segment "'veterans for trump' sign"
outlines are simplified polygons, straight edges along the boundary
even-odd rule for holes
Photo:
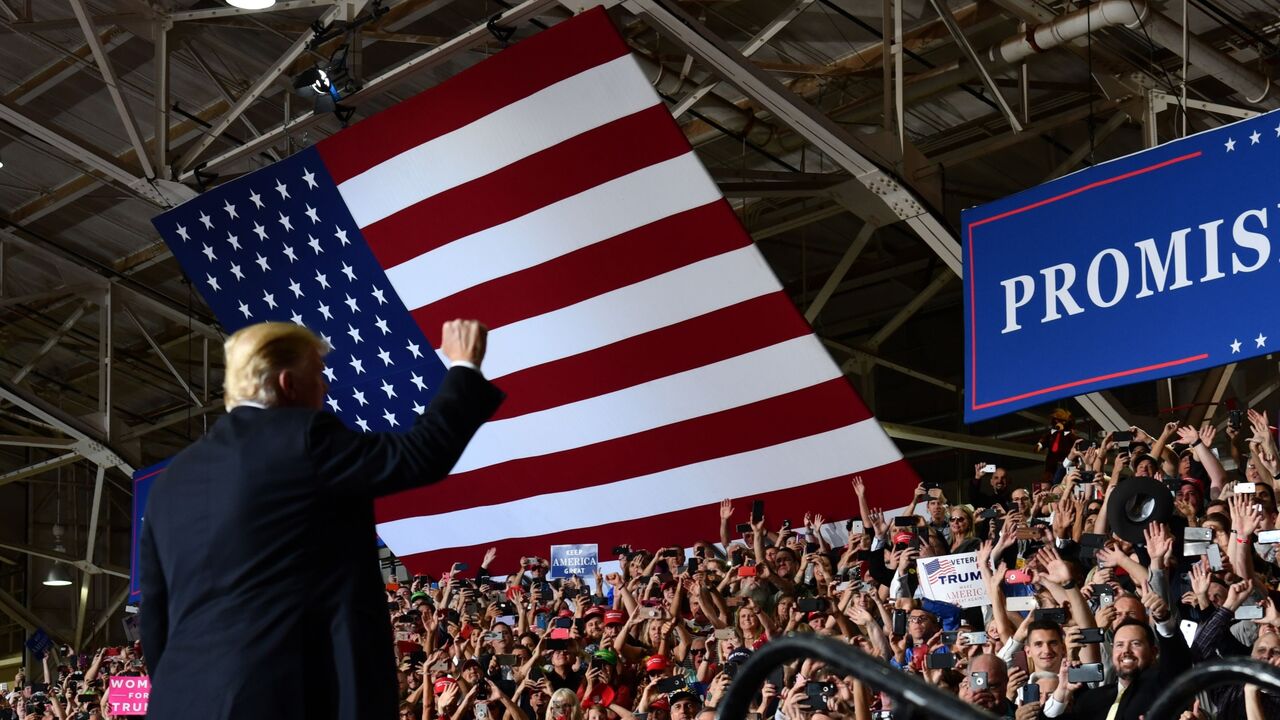
[[[1084,170],[962,214],[966,340],[966,420],[973,422],[1048,401],[1124,384],[1174,375],[1274,352],[1280,345],[1280,320],[1270,311],[1280,279],[1280,115],[1278,111],[1199,134]]]

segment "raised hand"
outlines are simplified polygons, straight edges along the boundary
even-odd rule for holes
[[[1044,570],[1040,573],[1040,578],[1061,586],[1071,581],[1071,571],[1054,547],[1046,545],[1037,552],[1035,559]]]
[[[1197,442],[1199,439],[1199,434],[1194,428],[1187,426],[1181,426],[1177,430],[1179,441],[1186,445],[1190,445]]]
[[[1174,543],[1174,540],[1167,527],[1162,523],[1150,523],[1144,530],[1144,536],[1148,553],[1153,563],[1153,567],[1162,566],[1167,568],[1171,562]],[[1158,559],[1160,564],[1156,565]]]
[[[734,508],[730,499],[725,499],[721,501],[719,508],[719,518],[724,521],[727,521],[732,518],[734,512]]]
[[[456,319],[444,323],[442,329],[442,339],[441,350],[451,363],[468,362],[478,367],[483,359],[486,351],[487,327],[475,320],[464,320]]]
[[[485,554],[481,566],[487,569],[491,567],[491,563],[496,559],[497,553],[496,547],[490,547]]]
[[[1216,427],[1211,424],[1207,424],[1199,430],[1199,438],[1206,448],[1211,447],[1216,437],[1217,432]]]
[[[851,483],[852,487],[856,495],[860,497],[865,496],[865,485],[860,475],[856,475],[852,478]]]
[[[1224,608],[1233,612],[1247,599],[1252,592],[1253,583],[1251,579],[1245,579],[1229,585],[1227,597],[1223,605]]]

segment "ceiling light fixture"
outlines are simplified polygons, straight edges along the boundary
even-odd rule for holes
[[[251,10],[259,10],[269,8],[275,4],[277,0],[226,0],[229,5],[237,8]]]
[[[54,551],[65,554],[65,548],[62,541],[65,530],[61,524],[61,478],[62,472],[59,468],[57,479],[56,494],[56,519],[52,531],[54,539]],[[51,587],[63,587],[71,585],[72,581],[67,568],[62,561],[55,561],[48,575],[42,584]]]

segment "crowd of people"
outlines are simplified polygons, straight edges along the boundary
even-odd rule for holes
[[[457,566],[438,577],[420,576],[386,591],[405,720],[711,720],[744,661],[771,639],[794,633],[834,638],[1002,718],[1141,719],[1172,679],[1211,658],[1243,656],[1280,666],[1275,478],[1280,474],[1280,453],[1265,416],[1251,411],[1222,434],[1168,423],[1156,437],[1137,428],[1093,441],[1079,437],[1041,484],[1013,488],[1004,468],[980,462],[964,487],[967,503],[951,502],[934,483],[917,487],[911,507],[896,518],[868,505],[862,480],[853,478],[848,511],[861,519],[831,526],[817,513],[795,524],[783,518],[753,517],[726,499],[719,508],[719,537],[687,548],[613,548],[620,570],[581,578],[548,581],[548,561],[530,556],[506,568],[492,550],[474,572]],[[773,674],[755,695],[750,711],[757,720],[864,720],[907,716],[884,691],[817,661],[798,661]],[[106,675],[143,673],[142,661],[130,646],[46,671],[44,685],[20,676],[0,706],[0,718],[110,718],[103,696]],[[986,593],[985,604],[965,608],[925,598],[917,560],[974,552]],[[1181,720],[1280,718],[1280,695],[1254,685],[1225,685],[1200,694]],[[1173,496],[1171,517],[1146,523],[1139,539],[1116,534],[1108,513],[1112,496],[1137,478],[1152,478]],[[1229,452],[1238,471],[1228,472],[1218,457]]]

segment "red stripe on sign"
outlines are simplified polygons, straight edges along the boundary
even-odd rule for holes
[[[513,373],[495,381],[508,395],[494,419],[513,417],[594,397],[714,363],[809,334],[810,328],[797,313],[789,297],[781,290],[587,352]]]
[[[666,546],[688,547],[699,541],[718,542],[718,504],[709,504],[646,518],[591,527],[591,517],[582,518],[584,526],[538,537],[506,539],[492,543],[408,555],[398,557],[413,574],[439,575],[455,562],[464,562],[478,568],[488,547],[497,547],[498,559],[490,571],[497,576],[517,571],[516,564],[521,556],[547,557],[551,544],[598,544],[601,561],[613,560],[611,548],[629,543],[633,548],[654,550]],[[735,499],[735,517],[730,520],[731,534],[735,524],[748,521],[751,500],[764,500],[767,525],[776,529],[784,518],[798,526],[805,513],[820,512],[830,519],[858,516],[858,504],[849,482],[853,475],[845,475],[810,484],[755,496]],[[889,509],[904,506],[910,499],[916,476],[903,459],[858,473],[867,485],[869,506]]]
[[[872,416],[842,377],[818,385],[751,404],[595,444],[538,457],[515,460],[454,475],[437,484],[376,500],[376,518],[381,522],[466,509],[480,504],[493,505],[535,495],[592,487],[769,446],[854,424]]]
[[[731,208],[721,199],[700,207],[670,216],[636,229],[588,246],[533,267],[474,286],[412,312],[414,319],[433,346],[439,347],[442,322],[458,317],[480,317],[493,329],[556,310],[747,245],[752,241],[737,224]]]
[[[316,146],[334,182],[339,184],[374,166],[430,140],[457,129],[558,82],[627,54],[629,50],[604,11],[597,9],[525,39],[510,48],[455,75],[431,89],[368,118],[320,142]]]
[[[665,105],[658,105],[591,130],[515,162],[489,174],[433,196],[362,228],[363,234],[383,268],[393,267],[455,240],[501,224],[630,173],[690,152],[686,138],[671,121]]]

